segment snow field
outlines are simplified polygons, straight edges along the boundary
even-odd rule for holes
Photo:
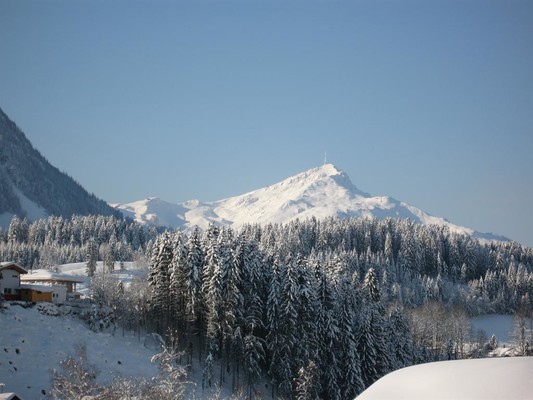
[[[524,400],[532,398],[531,385],[531,378],[533,374],[533,357],[493,358],[449,361],[436,362],[404,368],[391,373],[378,380],[360,395],[356,400],[383,400],[387,399],[402,400],[513,400]]]
[[[118,329],[114,337],[109,333],[96,333],[90,330],[83,321],[67,316],[51,316],[41,314],[36,307],[26,309],[15,304],[0,313],[0,383],[4,383],[6,392],[13,391],[19,394],[25,399],[45,399],[43,392],[48,393],[51,383],[51,370],[55,368],[59,369],[59,363],[70,355],[74,355],[75,347],[80,344],[86,344],[89,363],[95,366],[99,372],[98,381],[102,383],[109,381],[116,376],[137,376],[149,378],[157,374],[157,366],[149,362],[155,351],[151,349],[144,348],[135,336],[128,334],[124,337]]]

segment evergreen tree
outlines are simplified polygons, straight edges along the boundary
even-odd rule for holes
[[[86,273],[88,277],[93,277],[94,274],[96,270],[98,252],[96,243],[92,237],[88,242],[87,244],[86,265]]]
[[[320,398],[320,387],[318,381],[319,373],[318,373],[316,364],[311,360],[306,367],[301,367],[298,372],[298,376],[296,382],[296,400],[312,400]]]
[[[205,257],[202,248],[199,230],[197,226],[191,233],[188,238],[186,246],[187,252],[185,274],[185,278],[186,302],[185,306],[186,308],[187,330],[191,335],[195,334],[198,335],[199,345],[199,349],[198,356],[201,361],[202,355],[204,332],[204,298],[202,290],[204,261]],[[192,340],[188,346],[193,347]]]
[[[170,273],[169,269],[173,256],[171,243],[169,234],[166,232],[158,238],[155,244],[151,263],[150,267],[149,282],[153,289],[152,297],[150,303],[158,332],[164,333],[169,325],[170,309]]]
[[[415,349],[411,337],[410,327],[407,319],[401,312],[399,308],[395,308],[390,316],[387,332],[387,336],[391,347],[392,369],[399,369],[413,364],[415,360]]]
[[[175,231],[172,236],[172,251],[173,257],[169,269],[170,274],[169,279],[170,313],[172,326],[180,332],[181,337],[189,332],[184,332],[186,326],[185,321],[186,296],[185,283],[185,277],[187,265],[186,260],[187,256],[184,241],[183,234],[179,231]],[[186,338],[187,342],[189,342],[189,338]]]
[[[341,376],[340,364],[338,359],[339,353],[339,348],[340,332],[335,313],[336,305],[336,301],[333,290],[324,271],[317,270],[319,285],[319,298],[320,304],[318,318],[318,335],[321,339],[319,350],[319,359],[321,363],[321,382],[322,398],[337,399],[341,398],[340,382]]]
[[[252,395],[254,392],[254,388],[261,375],[261,366],[265,359],[265,345],[263,340],[254,335],[254,326],[251,327],[251,332],[244,337],[244,366],[246,374],[247,390],[247,395],[249,399],[252,399]]]
[[[339,367],[342,372],[340,379],[342,383],[341,386],[342,398],[345,399],[355,398],[357,394],[361,393],[365,387],[361,377],[361,368],[357,346],[356,330],[357,328],[357,303],[353,289],[350,281],[344,280],[339,287],[338,315],[339,331]]]
[[[370,268],[366,273],[362,287],[363,291],[364,291],[370,300],[374,301],[379,301],[381,294],[380,295],[378,280],[374,269]]]

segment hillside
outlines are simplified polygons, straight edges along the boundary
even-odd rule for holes
[[[336,217],[343,218],[357,217],[394,218],[410,219],[420,224],[446,226],[453,232],[466,234],[485,240],[508,240],[507,238],[488,233],[481,233],[469,228],[454,224],[441,217],[433,216],[409,204],[387,196],[374,197],[360,190],[353,184],[347,174],[331,164],[326,164],[288,178],[278,183],[241,195],[213,202],[202,202],[194,200],[178,204],[170,203],[154,197],[127,204],[113,205],[126,216],[144,224],[188,229],[194,226],[205,228],[212,222],[221,225],[238,227],[247,224],[285,223],[296,219]]]
[[[25,135],[9,117],[0,109],[0,226],[7,226],[14,215],[26,217],[31,221],[51,215],[69,217],[75,214],[84,215],[96,214],[109,215],[120,215],[104,202],[88,192],[70,177],[53,166],[35,149]]]
[[[51,380],[51,369],[60,369],[59,362],[68,356],[74,355],[76,346],[80,344],[86,345],[89,363],[97,368],[101,382],[107,382],[116,376],[128,376],[149,378],[157,374],[157,367],[149,362],[156,350],[143,347],[136,337],[130,334],[125,337],[118,333],[114,336],[109,332],[92,332],[86,324],[76,317],[68,315],[47,315],[42,305],[30,308],[24,308],[18,305],[12,305],[0,313],[0,326],[10,328],[0,330],[0,383],[4,383],[6,392],[15,391],[25,399],[42,399],[49,398],[42,394],[49,392]],[[67,313],[68,305],[61,308]]]

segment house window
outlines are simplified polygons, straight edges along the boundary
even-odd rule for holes
[[[11,288],[4,288],[4,293],[7,294],[11,294]]]
[[[3,275],[1,271],[0,274],[0,279],[3,279]]]

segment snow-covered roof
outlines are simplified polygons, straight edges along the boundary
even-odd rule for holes
[[[0,400],[22,400],[22,398],[14,393],[0,393]]]
[[[493,358],[445,361],[423,364],[401,369],[384,376],[364,391],[356,400],[392,399],[399,400],[445,399],[464,400],[514,400],[531,398],[531,377],[533,373],[533,357],[499,357]]]
[[[63,273],[51,271],[51,270],[40,269],[38,270],[34,270],[24,276],[21,276],[21,281],[28,282],[35,282],[39,281],[46,282],[63,282],[84,283],[83,279],[77,276],[64,274]]]
[[[27,274],[28,272],[26,269],[17,264],[13,262],[0,262],[0,271],[6,269],[11,269],[15,270],[21,274]]]
[[[25,284],[21,284],[21,289],[30,289],[43,292],[52,292],[54,291],[54,287],[49,285],[45,285]],[[57,286],[59,285],[54,285]]]

